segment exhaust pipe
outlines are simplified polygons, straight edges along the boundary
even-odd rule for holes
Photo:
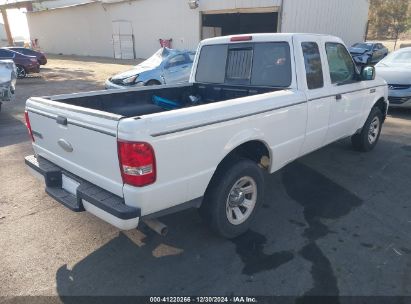
[[[156,219],[143,219],[142,222],[148,227],[154,231],[158,234],[164,237],[165,236],[167,235],[168,231],[168,229],[166,225]]]

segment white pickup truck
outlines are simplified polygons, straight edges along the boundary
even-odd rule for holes
[[[154,218],[190,207],[197,207],[205,220],[216,233],[228,238],[238,236],[248,229],[263,198],[265,172],[272,173],[299,157],[345,137],[351,136],[354,147],[362,151],[371,151],[377,143],[388,108],[387,86],[383,79],[375,78],[374,67],[365,67],[359,72],[342,41],[332,36],[309,34],[255,34],[251,35],[219,37],[202,41],[198,48],[189,84],[82,93],[43,97],[31,97],[26,104],[26,120],[35,153],[24,160],[32,172],[45,180],[47,194],[74,211],[87,211],[121,229],[135,229],[140,220]]]

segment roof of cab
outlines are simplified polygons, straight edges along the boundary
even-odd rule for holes
[[[234,41],[236,42],[244,43],[245,42],[258,42],[281,41],[291,41],[294,36],[317,37],[327,37],[335,39],[339,39],[340,38],[330,35],[323,34],[307,33],[256,33],[254,34],[242,34],[225,36],[210,38],[201,41],[201,45],[215,44],[219,44],[232,43],[231,38],[244,36],[245,37],[252,36],[252,40],[244,41]]]

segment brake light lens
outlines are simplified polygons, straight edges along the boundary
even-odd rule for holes
[[[130,185],[140,187],[154,183],[156,179],[156,167],[154,150],[150,144],[142,142],[130,142],[118,141],[118,155],[123,182]]]
[[[30,123],[28,111],[25,111],[25,116],[26,126],[27,128],[32,141],[33,142],[35,141],[34,138]]]
[[[250,35],[246,35],[248,36],[237,36],[231,37],[230,41],[233,42],[246,41],[250,41],[252,40],[252,36]]]

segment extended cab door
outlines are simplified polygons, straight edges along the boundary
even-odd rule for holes
[[[326,143],[330,143],[339,139],[352,135],[358,130],[363,106],[369,97],[369,91],[366,90],[365,83],[360,81],[357,69],[351,56],[344,45],[338,41],[329,41],[325,43],[325,48],[327,56],[328,70],[326,74],[326,80],[330,89],[330,93],[333,97],[330,115],[328,132],[326,138]]]
[[[322,43],[321,38],[313,37],[312,35],[302,36],[299,35],[294,38],[294,46],[297,53],[295,58],[304,58],[300,65],[303,69],[299,76],[299,88],[304,91],[307,97],[307,112],[308,110],[305,140],[300,154],[306,154],[323,146],[325,141],[328,129],[331,105],[335,96],[330,96],[329,87],[325,84],[324,77],[324,72],[323,65],[327,60],[324,47],[324,43]]]

